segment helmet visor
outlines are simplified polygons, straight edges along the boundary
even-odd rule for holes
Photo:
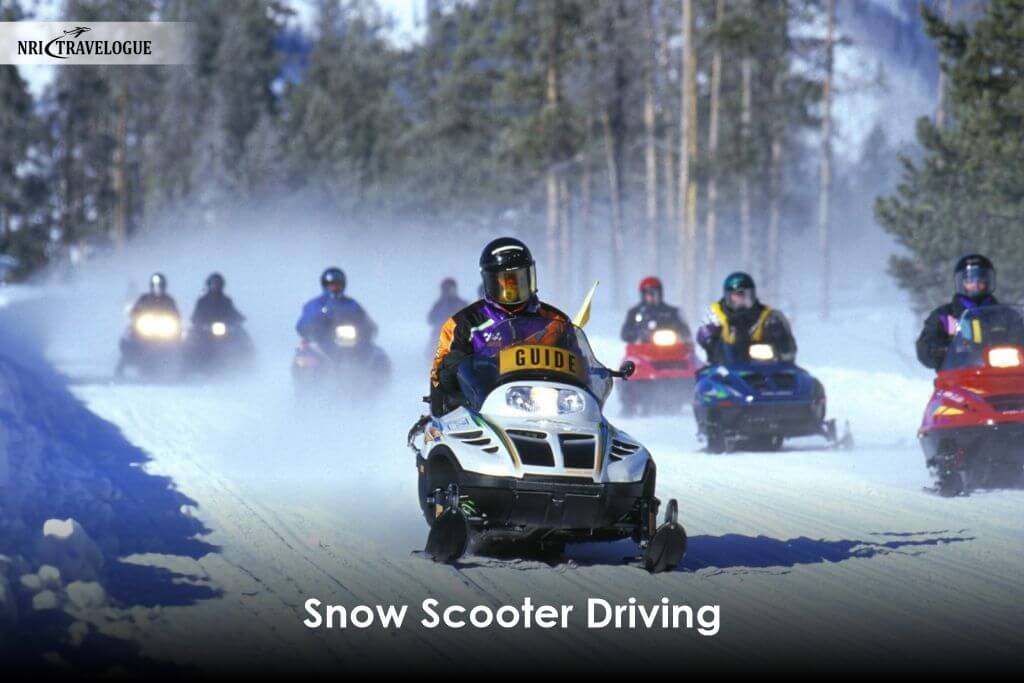
[[[971,298],[980,298],[990,295],[995,291],[996,281],[996,271],[982,265],[971,264],[961,271],[956,273],[955,280],[956,290],[958,294]]]
[[[737,289],[726,292],[726,304],[732,310],[744,310],[752,308],[754,304],[754,292],[750,289]]]
[[[643,303],[650,305],[660,305],[662,302],[662,291],[660,287],[648,287],[641,290],[642,299]]]
[[[528,302],[536,290],[536,280],[535,269],[532,265],[527,267],[505,270],[492,271],[484,270],[482,274],[486,298],[491,301],[504,305],[518,305]]]

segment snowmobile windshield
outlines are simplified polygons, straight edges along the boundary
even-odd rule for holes
[[[570,323],[542,318],[524,316],[509,319],[484,331],[485,345],[460,363],[457,374],[460,388],[470,407],[478,411],[487,397],[497,386],[514,381],[546,381],[564,383],[587,389],[602,405],[612,388],[611,372],[597,360],[583,331]]]
[[[950,370],[970,368],[1018,368],[1024,366],[1024,318],[1019,310],[1011,306],[999,305],[981,307],[969,310],[961,317],[941,370]]]

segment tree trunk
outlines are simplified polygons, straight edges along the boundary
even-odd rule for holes
[[[819,245],[821,265],[821,318],[827,319],[830,311],[831,283],[831,198],[832,176],[832,147],[831,142],[832,130],[831,111],[834,41],[834,0],[826,0],[827,24],[825,46],[825,70],[822,95],[823,103],[823,111],[821,131],[821,148],[818,223]]]
[[[594,251],[592,179],[591,161],[590,157],[593,127],[592,115],[588,113],[586,117],[586,138],[583,153],[583,166],[580,181],[580,215],[579,222],[580,238],[577,251],[581,256],[578,262],[578,274],[576,285],[580,291],[585,291],[589,285],[590,273],[589,267]]]
[[[607,15],[606,34],[606,44],[612,46],[614,56],[611,92],[605,108],[603,121],[606,153],[611,155],[608,165],[612,210],[611,223],[611,234],[612,250],[610,268],[610,284],[612,303],[618,307],[622,301],[622,263],[624,259],[624,227],[623,211],[626,204],[624,183],[626,128],[625,110],[628,81],[626,60],[628,55],[621,29],[627,18],[624,0],[619,0]]]
[[[772,124],[769,169],[769,204],[768,231],[764,253],[763,271],[765,275],[766,291],[770,298],[775,298],[779,293],[781,286],[780,259],[780,233],[781,205],[783,189],[783,141],[784,129],[780,121],[774,120]],[[772,81],[772,92],[773,108],[777,108],[781,105],[783,72],[778,67]]]
[[[937,100],[935,118],[935,123],[936,127],[941,129],[944,125],[945,121],[946,78],[946,76],[940,65],[937,87]],[[952,0],[945,0],[942,15],[944,20],[948,22],[952,19]]]
[[[656,43],[653,13],[653,0],[646,0],[644,4],[644,31],[646,44],[643,80],[644,99],[643,108],[644,139],[646,214],[646,244],[647,262],[653,264],[657,262],[659,229],[658,176],[656,139],[657,131],[657,121],[655,75],[655,59]]]
[[[703,269],[704,295],[710,294],[713,290],[712,283],[717,256],[716,252],[717,232],[717,180],[718,170],[715,165],[719,134],[719,108],[721,84],[722,57],[720,39],[716,37],[712,58],[711,73],[711,84],[708,141],[708,155],[710,170],[707,187],[707,202],[705,232],[705,249]],[[720,28],[724,19],[725,7],[725,0],[716,0],[715,9],[715,18],[716,28]]]
[[[692,167],[697,159],[697,92],[696,73],[697,61],[695,39],[696,19],[693,0],[682,0],[683,19],[682,88],[680,126],[680,171],[679,176],[680,212],[680,239],[682,263],[681,280],[683,286],[682,301],[689,303],[688,309],[691,313],[697,310],[696,286],[697,218],[697,192],[696,181],[692,174]]]
[[[673,273],[677,271],[675,257],[677,250],[677,219],[678,198],[676,178],[676,156],[674,106],[666,101],[661,121],[662,133],[662,183],[663,223],[666,228],[661,234],[662,240],[656,265],[659,273]],[[672,81],[671,52],[670,41],[672,36],[670,24],[666,21],[663,26],[659,48],[659,69],[666,79],[665,91],[670,93]],[[673,277],[670,285],[676,292],[682,286]]]
[[[601,116],[603,132],[611,208],[610,225],[612,247],[611,252],[611,289],[618,293],[620,283],[619,268],[619,259],[623,257],[622,212],[620,189],[620,171],[615,150],[616,145],[613,136],[613,131],[609,115],[606,109]],[[618,302],[618,295],[613,292],[613,300]]]
[[[116,198],[114,222],[114,245],[119,252],[123,251],[127,238],[128,207],[127,158],[127,94],[122,86],[118,99],[116,145],[113,153],[112,168],[113,173],[112,184]]]
[[[740,201],[740,261],[744,270],[749,271],[752,267],[752,240],[750,172],[749,168],[744,168],[741,174],[739,187]],[[753,60],[748,56],[742,59],[741,66],[742,81],[741,88],[741,137],[744,150],[748,147],[750,142],[752,115],[752,80]]]
[[[559,177],[561,160],[560,139],[560,107],[561,89],[559,67],[561,35],[560,14],[560,0],[553,0],[549,6],[546,48],[545,89],[545,105],[544,118],[547,141],[547,167],[545,177],[547,216],[546,249],[548,267],[557,269],[560,235],[560,191],[561,181]],[[557,287],[562,288],[561,274],[559,274]]]
[[[558,259],[559,278],[562,299],[567,301],[574,297],[572,277],[571,249],[573,225],[572,218],[572,202],[566,173],[560,173],[558,195],[559,200],[558,213],[559,230]]]

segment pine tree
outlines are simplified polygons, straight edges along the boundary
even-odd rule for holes
[[[34,102],[27,85],[14,65],[0,65],[0,130],[4,131],[0,139],[0,254],[13,258],[16,265],[14,276],[25,274],[43,261],[48,237],[50,200],[46,187],[45,168],[39,167],[40,149],[45,139],[45,131],[34,112]],[[0,2],[0,21],[15,21],[24,18],[17,2]]]
[[[320,4],[317,22],[318,36],[304,79],[288,94],[287,143],[299,181],[332,193],[335,200],[350,208],[361,208],[383,189],[393,172],[394,144],[403,129],[401,115],[392,90],[397,68],[396,56],[382,34],[386,27],[379,12],[356,3],[325,0]]]
[[[941,129],[926,117],[917,122],[917,136],[925,157],[918,162],[902,157],[903,174],[895,193],[877,200],[876,213],[879,221],[910,254],[891,258],[890,270],[901,287],[910,291],[919,310],[949,296],[953,260],[967,252],[983,252],[993,258],[1000,273],[999,286],[1004,300],[1019,301],[1024,295],[1024,208],[1024,136],[1020,135],[1024,121],[1024,31],[1024,0],[993,0],[986,5],[984,14],[970,29],[962,23],[950,24],[922,5],[927,31],[938,45],[948,82],[946,124]]]

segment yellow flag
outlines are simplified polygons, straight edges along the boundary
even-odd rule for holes
[[[583,303],[573,320],[575,326],[582,328],[589,322],[592,302],[596,289],[600,281],[595,281],[585,298]]]

